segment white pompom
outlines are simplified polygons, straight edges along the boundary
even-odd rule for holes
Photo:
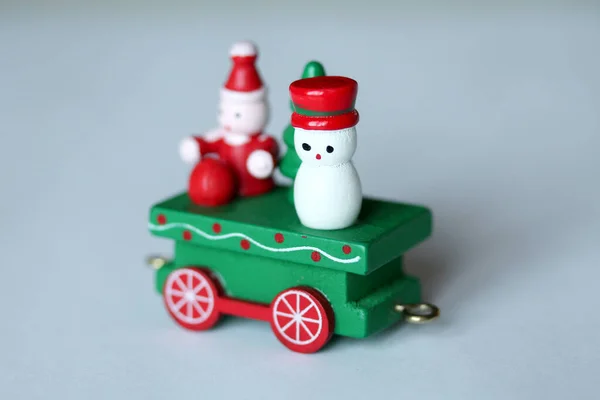
[[[180,143],[179,150],[180,158],[187,164],[193,164],[197,163],[200,159],[200,148],[198,142],[194,138],[190,137],[185,137]]]
[[[257,48],[252,42],[248,41],[241,41],[243,42],[238,42],[233,45],[230,51],[230,56],[237,56],[241,57],[246,56],[253,56],[257,55]]]
[[[264,150],[256,150],[251,153],[247,160],[246,165],[248,172],[254,177],[258,179],[264,179],[270,176],[274,169],[274,163],[273,158],[271,154]]]

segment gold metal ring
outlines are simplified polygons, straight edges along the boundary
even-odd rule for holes
[[[427,323],[439,317],[440,311],[438,307],[432,304],[428,303],[418,303],[416,304],[399,304],[395,305],[394,309],[398,312],[403,313],[405,321],[410,323],[419,324]]]
[[[161,268],[170,261],[166,257],[154,255],[153,255],[146,257],[146,263],[151,267],[156,270],[160,269]]]

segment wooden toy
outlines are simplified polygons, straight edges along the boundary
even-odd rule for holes
[[[192,330],[203,330],[212,327],[223,314],[268,321],[276,337],[291,350],[304,353],[314,352],[322,348],[333,334],[357,338],[370,336],[404,319],[410,322],[425,322],[437,316],[437,307],[421,303],[420,282],[403,271],[403,254],[428,237],[432,227],[432,214],[426,207],[364,198],[357,224],[347,229],[328,231],[310,229],[301,224],[287,196],[287,187],[278,187],[263,196],[240,198],[222,207],[204,207],[195,205],[184,191],[151,207],[148,228],[153,235],[175,240],[175,257],[171,260],[161,257],[151,257],[150,262],[156,269],[156,289],[163,297],[167,311],[179,325]]]
[[[312,229],[331,230],[343,229],[352,225],[358,216],[362,202],[362,191],[360,179],[351,159],[356,149],[357,141],[356,125],[359,119],[358,113],[354,108],[358,88],[357,82],[349,78],[337,76],[325,76],[297,80],[289,86],[294,109],[290,122],[295,129],[294,145],[297,153],[302,161],[294,183],[294,205],[299,218],[303,225]]]
[[[290,122],[283,132],[283,142],[287,145],[287,150],[281,160],[278,167],[282,175],[294,180],[301,163],[301,160],[295,149],[294,140],[294,133],[295,129]],[[326,75],[325,69],[321,63],[317,61],[311,61],[305,65],[301,78],[308,78],[322,76]],[[293,185],[290,185],[289,198],[293,203]],[[293,103],[290,101],[291,110],[294,111]]]
[[[184,162],[195,165],[195,169],[190,176],[189,191],[194,194],[191,199],[197,204],[208,206],[221,205],[231,200],[231,191],[241,196],[254,196],[263,194],[274,188],[272,175],[277,164],[279,150],[277,142],[274,138],[263,133],[268,119],[268,108],[266,100],[266,91],[255,64],[258,54],[256,46],[250,42],[240,42],[233,45],[230,52],[233,65],[228,78],[221,91],[219,115],[219,127],[203,135],[184,138],[179,145],[180,156]],[[235,179],[219,179],[227,173],[211,163],[210,167],[202,167],[206,155],[216,155],[230,169]],[[215,178],[211,177],[212,172],[220,176]],[[206,185],[207,180],[216,184]],[[208,189],[216,193],[206,193]]]
[[[429,237],[432,231],[432,212],[424,206],[386,201],[362,196],[358,177],[350,160],[356,148],[356,125],[359,116],[354,107],[358,84],[350,78],[322,76],[298,80],[289,86],[294,108],[291,123],[295,127],[294,148],[302,162],[295,177],[294,203],[289,201],[289,187],[274,186],[260,195],[255,192],[233,198],[233,192],[222,190],[195,191],[190,188],[154,204],[150,209],[148,227],[152,235],[174,240],[174,258],[152,256],[147,260],[156,269],[155,290],[162,295],[167,312],[175,322],[186,329],[199,331],[212,328],[225,314],[268,322],[276,338],[290,350],[301,353],[313,353],[324,347],[333,334],[355,338],[366,338],[400,322],[423,323],[435,319],[440,313],[436,306],[422,302],[420,280],[404,272],[404,254]],[[209,187],[219,181],[226,181],[235,175],[228,173],[228,160],[200,159],[214,143],[230,141],[229,134],[250,136],[236,125],[235,129],[220,132],[214,141],[194,138],[182,146],[182,157],[192,162],[202,161],[197,165],[198,185]],[[311,189],[318,188],[318,193],[306,193]],[[254,54],[247,46],[243,52]],[[336,201],[338,210],[331,208]]]

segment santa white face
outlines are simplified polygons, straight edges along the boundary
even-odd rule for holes
[[[228,100],[222,100],[220,106],[218,118],[220,126],[226,131],[234,133],[248,135],[262,132],[266,126],[268,118],[268,109],[267,105],[264,101],[248,102],[239,102]]]
[[[294,141],[294,146],[297,153],[303,163],[314,166],[332,166],[344,163],[349,162],[354,154],[357,146],[357,138],[356,127],[346,129],[333,131],[306,130],[299,128],[295,128]]]

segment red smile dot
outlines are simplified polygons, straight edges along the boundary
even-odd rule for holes
[[[242,249],[247,250],[250,248],[250,242],[248,240],[244,239],[242,241],[241,239],[240,245]]]
[[[342,248],[342,250],[345,254],[349,254],[351,251],[351,247],[349,245],[345,245]]]
[[[222,229],[221,225],[218,223],[214,223],[212,227],[213,231],[216,233],[220,233]]]
[[[284,241],[284,237],[283,234],[279,233],[276,233],[274,237],[275,241],[278,243],[282,243]]]
[[[321,257],[320,253],[316,251],[313,251],[311,255],[311,259],[316,262],[320,261]]]
[[[188,241],[192,239],[192,235],[190,231],[186,230],[185,230],[182,235],[184,240]]]
[[[158,224],[162,225],[166,223],[167,220],[165,216],[166,215],[160,214],[157,216],[157,220]]]

